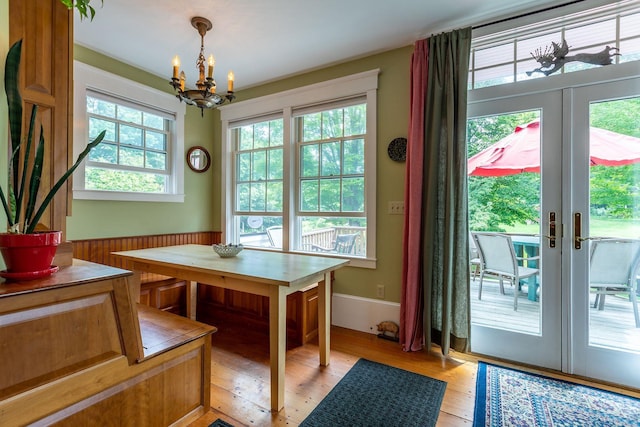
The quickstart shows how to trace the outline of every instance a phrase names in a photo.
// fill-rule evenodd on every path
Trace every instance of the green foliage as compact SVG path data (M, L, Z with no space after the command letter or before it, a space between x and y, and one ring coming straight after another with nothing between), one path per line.
M36 124L37 106L33 107L26 140L22 140L22 121L23 105L18 81L22 41L20 40L11 47L7 56L5 66L5 89L7 97L10 128L12 153L9 171L9 180L8 201L4 191L0 187L0 197L8 222L10 232L19 233L21 217L23 219L25 234L33 233L38 222L53 198L58 191L92 149L100 143L104 137L104 131L92 142L87 145L74 164L53 186L38 207L37 202L44 162L45 142L41 125L40 134L34 158L30 159ZM21 210L24 203L26 212L22 215ZM25 195L29 198L23 203ZM24 161L20 168L20 159Z
M469 177L469 224L471 230L496 231L513 231L513 226L525 224L529 232L539 233L540 185L540 175L536 173L523 173L515 175L500 177ZM640 218L640 163L623 166L591 166L590 171L590 204L592 217L619 221ZM640 138L640 97L590 104L590 125L622 134ZM525 124L538 117L538 111L485 117L469 120L467 126L468 158L512 133L515 126Z
M95 15L95 10L90 4L91 0L59 0L70 9L75 8L77 9L80 15L81 19L88 18L92 21ZM103 0L101 0L101 4L103 4Z

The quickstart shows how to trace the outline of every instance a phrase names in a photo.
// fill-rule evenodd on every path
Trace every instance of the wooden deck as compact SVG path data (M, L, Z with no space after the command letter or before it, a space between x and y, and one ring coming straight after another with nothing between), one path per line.
M540 302L528 300L525 286L518 298L518 311L513 311L513 292L514 288L505 281L505 295L500 294L498 281L484 279L483 285L482 300L478 300L479 281L471 281L471 309L472 323L485 326L501 328L523 333L540 334ZM602 311L592 307L589 308L590 320L590 345L610 347L631 351L640 352L640 328L635 327L632 305L627 298L607 295L605 307ZM590 302L594 302L594 295L591 295Z

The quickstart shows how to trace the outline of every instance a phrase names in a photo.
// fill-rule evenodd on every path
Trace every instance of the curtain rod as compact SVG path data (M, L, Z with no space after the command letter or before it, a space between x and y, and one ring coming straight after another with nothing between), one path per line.
M506 18L487 23L475 26L471 26L473 30L513 20L532 15L564 7L570 5L582 2L585 0L575 0L569 2L554 6L552 6L538 10Z

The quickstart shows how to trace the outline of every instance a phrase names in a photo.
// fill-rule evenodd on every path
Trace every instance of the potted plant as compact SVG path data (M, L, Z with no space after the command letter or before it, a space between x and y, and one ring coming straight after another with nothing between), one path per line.
M22 136L23 124L23 103L18 83L22 41L18 41L9 49L5 66L5 89L7 98L11 147L11 156L9 164L9 176L7 193L0 186L0 198L8 223L8 233L0 233L0 249L7 269L0 273L2 277L25 279L46 276L56 270L51 264L61 237L61 231L37 232L36 226L54 196L91 150L101 142L105 135L105 130L81 152L76 161L52 187L38 205L38 197L43 169L45 144L42 125L37 145L33 154L37 111L36 104L32 109L26 137Z

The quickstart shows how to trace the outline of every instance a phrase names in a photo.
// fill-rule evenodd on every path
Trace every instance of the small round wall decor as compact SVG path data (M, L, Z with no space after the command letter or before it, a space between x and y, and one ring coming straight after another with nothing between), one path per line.
M399 162L406 161L406 153L407 139L403 137L393 139L388 146L388 155L390 159Z

